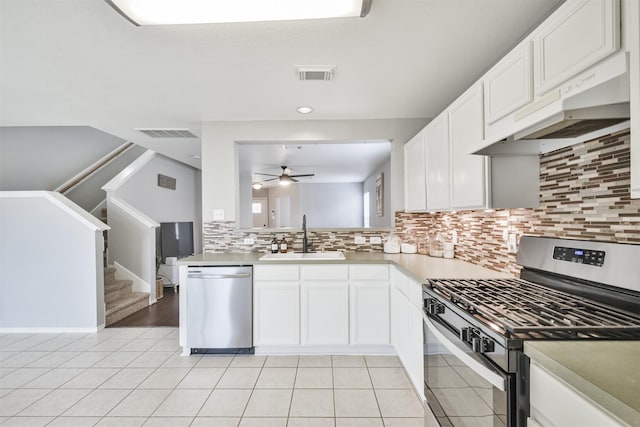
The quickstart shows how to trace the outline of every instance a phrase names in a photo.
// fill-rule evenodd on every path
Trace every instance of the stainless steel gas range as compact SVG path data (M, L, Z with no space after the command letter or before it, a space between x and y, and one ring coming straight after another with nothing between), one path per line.
M529 359L522 353L525 340L573 340L578 339L617 340L640 340L640 246L620 244L522 236L516 262L522 267L520 279L449 280L430 280L424 287L424 343L425 393L427 402L442 426L493 426L524 427L529 413L528 383Z

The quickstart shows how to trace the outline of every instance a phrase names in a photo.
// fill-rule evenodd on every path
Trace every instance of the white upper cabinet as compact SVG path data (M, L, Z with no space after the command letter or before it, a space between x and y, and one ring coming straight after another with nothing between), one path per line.
M527 40L522 43L504 58L483 77L484 95L484 108L485 122L488 126L532 101L533 97L532 84L531 42Z
M426 177L427 181L426 188L426 206L429 211L438 211L450 209L450 179L449 156L449 140L448 115L445 111L427 125L425 129L426 149Z
M487 206L487 179L488 159L484 156L469 154L482 142L484 125L483 112L482 85L478 82L454 102L448 109L450 142L451 168L451 209L466 209L483 208Z
M424 129L404 145L405 184L405 209L407 212L416 211L425 211L427 207L426 204L426 179L425 156L425 146Z
M618 0L580 0L566 3L539 27L534 34L535 91L537 95L541 95L558 86L565 81L618 50L620 46L620 17Z

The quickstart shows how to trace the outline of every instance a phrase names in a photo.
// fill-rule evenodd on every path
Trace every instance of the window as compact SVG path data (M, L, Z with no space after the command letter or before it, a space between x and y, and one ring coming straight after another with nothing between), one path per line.
M363 226L366 228L370 227L370 210L369 197L370 193L369 192L365 192L363 196L363 204L364 222Z

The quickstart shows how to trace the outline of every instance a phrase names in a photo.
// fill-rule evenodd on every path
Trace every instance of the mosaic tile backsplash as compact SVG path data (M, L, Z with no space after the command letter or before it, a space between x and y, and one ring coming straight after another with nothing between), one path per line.
M490 269L517 275L519 271L514 254L508 254L503 236L504 230L519 237L525 234L542 236L640 244L640 200L630 200L630 132L626 130L599 139L579 144L540 156L540 206L536 209L518 209L486 211L466 211L434 213L396 213L396 231L402 235L424 236L428 233L441 232L444 239L451 239L454 229L457 235L456 257ZM297 252L302 249L302 232L277 232L269 231L243 232L236 230L234 222L212 222L204 224L204 252L267 252L274 236L285 237L292 249ZM382 251L382 245L354 245L355 236L371 237L385 235L379 231L323 231L309 233L309 239L314 251L319 249L370 252ZM254 245L243 244L245 238L254 238Z

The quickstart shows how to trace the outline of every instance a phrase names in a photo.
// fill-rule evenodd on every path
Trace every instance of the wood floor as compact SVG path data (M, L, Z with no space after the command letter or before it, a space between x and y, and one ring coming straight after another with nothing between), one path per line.
M178 293L174 293L173 288L168 287L164 289L164 297L160 299L156 303L121 320L108 327L128 327L151 326L168 326L175 327L179 326L179 300Z

